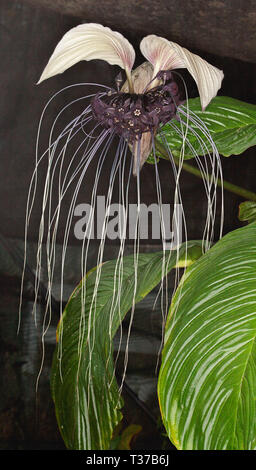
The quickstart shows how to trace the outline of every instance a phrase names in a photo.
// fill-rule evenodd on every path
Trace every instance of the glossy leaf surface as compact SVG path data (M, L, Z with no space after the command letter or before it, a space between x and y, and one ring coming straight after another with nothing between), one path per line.
M194 157L193 148L195 153L200 156L204 155L212 151L211 145L205 134L192 120L198 117L210 132L212 139L218 150L219 154L226 157L240 154L250 147L256 145L256 106L248 103L224 96L217 96L211 102L204 111L202 111L199 98L189 99L187 103L182 106L183 110L190 114L189 125L190 129L186 130L186 120L185 116L181 115L183 126L176 120L172 120L172 124L176 126L173 128L171 124L167 124L162 128L167 142L171 150L175 156L180 156L181 149L183 144L183 139L177 132L187 132L186 136L187 142L184 148L184 158L189 159Z
M252 201L245 201L239 205L239 215L238 213L239 220L243 221L247 221L248 223L255 222L256 220L256 203Z
M158 388L159 398L164 424L171 440L178 449L209 450L220 450L233 449L250 450L256 448L256 404L255 400L256 380L256 347L255 343L256 329L256 224L253 223L230 233L223 238L187 270L182 282L176 292L171 306L166 326L165 339Z

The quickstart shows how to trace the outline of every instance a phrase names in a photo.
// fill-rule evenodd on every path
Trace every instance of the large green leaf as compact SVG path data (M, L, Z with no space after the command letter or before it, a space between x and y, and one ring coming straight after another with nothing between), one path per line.
M168 271L177 264L181 266L190 264L202 254L202 242L190 242L186 248L186 244L179 249L179 258L174 250L171 255L161 252L139 255L137 273L137 289L134 297L135 280L134 275L134 256L123 257L123 266L117 264L117 260L109 261L89 272L85 278L73 293L64 311L58 330L58 336L59 340L53 361L52 370L51 384L57 419L61 433L68 449L108 449L114 428L122 418L120 410L122 406L122 402L116 380L114 376L114 363L112 353L112 339L125 315L132 307L133 301L138 302L144 298L160 281L163 275L163 268ZM118 291L117 283L122 270L122 282L120 296L116 295ZM95 282L100 273L99 281L95 292ZM85 302L82 300L85 287L86 291Z
M243 153L249 147L256 145L256 106L248 103L224 96L216 96L207 107L205 111L202 111L199 98L189 99L187 105L181 106L185 111L188 104L189 111L194 113L203 122L210 132L212 138L220 154L226 157ZM212 151L211 143L204 133L190 120L189 124L193 130L197 132L199 139L195 136L191 130L188 130L186 135L187 143L184 148L184 157L188 159L194 156L191 145L199 157ZM181 132L182 128L178 121L173 120L172 122L178 128L174 130L170 124L165 125L162 130L174 156L179 156L183 145L183 138L178 134L177 129ZM186 127L186 118L181 116L183 123L183 134ZM161 140L159 135L157 139Z
M161 410L164 423L169 436L178 449L209 450L247 450L256 449L256 346L255 342L256 330L256 224L253 223L230 233L223 238L187 270L173 299L167 322L158 389Z

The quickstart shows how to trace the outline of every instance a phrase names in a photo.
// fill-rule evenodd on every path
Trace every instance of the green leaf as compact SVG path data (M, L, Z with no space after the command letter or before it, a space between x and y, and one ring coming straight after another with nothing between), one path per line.
M256 145L256 105L251 104L228 97L222 96L216 96L207 107L205 111L202 111L199 98L189 99L187 103L190 111L194 113L206 126L210 132L212 138L220 154L226 157L240 154L250 147ZM199 139L189 129L186 136L187 138L187 143L184 147L184 158L189 159L195 157L190 146L192 146L199 157L213 151L210 141L201 130L190 120L189 124L193 130L197 132ZM169 123L161 128L170 147L175 157L180 155L183 144L183 140L176 131ZM181 124L175 120L172 121L180 132L182 129ZM183 134L186 127L186 118L181 115L183 122ZM186 110L187 105L183 105L181 109ZM162 141L158 134L157 138L161 143Z
M256 346L255 342L256 330L256 224L251 224L230 233L223 238L187 270L175 294L167 320L161 368L159 377L158 390L161 411L165 427L170 438L177 448L185 450L249 450L256 449Z
M148 157L146 161L149 164L154 165L159 162L159 157L156 158L156 160L153 154L154 153L151 153Z
M239 212L238 217L240 221L245 221L249 223L255 222L256 220L256 203L252 201L245 201L239 205Z
M139 302L160 282L163 275L163 267L168 271L176 265L182 266L190 264L202 254L202 242L190 242L187 246L188 250L186 255L186 244L179 249L179 258L174 250L170 257L168 252L161 252L138 255L137 288L135 297L134 256L124 257L122 267L116 260L105 262L100 268L95 268L90 271L71 296L62 316L58 329L58 343L55 353L52 367L51 386L59 428L67 448L80 450L85 449L108 449L115 428L122 418L120 410L122 406L122 401L114 374L114 362L112 352L112 340L122 320L133 304ZM122 270L122 283L119 297L117 283ZM100 275L98 285L96 282L98 274ZM85 303L83 295L86 288ZM95 284L97 288L95 297Z

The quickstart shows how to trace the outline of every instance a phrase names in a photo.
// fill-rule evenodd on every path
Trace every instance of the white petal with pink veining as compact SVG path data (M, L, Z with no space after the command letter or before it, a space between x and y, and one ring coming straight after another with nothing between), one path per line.
M112 65L117 65L124 69L129 74L133 66L135 59L135 52L132 46L127 39L122 36L121 34L99 24L89 23L76 26L67 32L60 41L56 47L38 83L57 74L61 73L81 60L86 60L101 59L106 61Z
M144 56L154 67L154 76L161 70L168 70L178 68L183 68L184 64L181 58L176 54L175 50L171 50L169 41L163 38L154 35L147 36L141 41L140 46L141 51Z
M143 54L152 64L154 67L154 76L161 70L170 70L180 68L187 68L194 79L197 85L201 101L202 109L205 109L208 104L217 93L221 86L222 80L224 76L223 72L200 57L175 43L154 35L149 35L142 40L140 47Z

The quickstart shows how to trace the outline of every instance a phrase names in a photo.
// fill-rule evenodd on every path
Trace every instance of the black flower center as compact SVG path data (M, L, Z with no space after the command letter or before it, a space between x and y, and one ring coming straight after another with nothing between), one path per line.
M157 87L148 91L143 94L133 94L121 92L113 90L103 96L98 94L94 97L91 104L94 117L103 127L114 130L112 131L132 142L136 139L140 138L143 133L148 132L154 133L161 124L165 124L175 116L177 107L180 102L179 92L177 84L171 79L163 85Z

